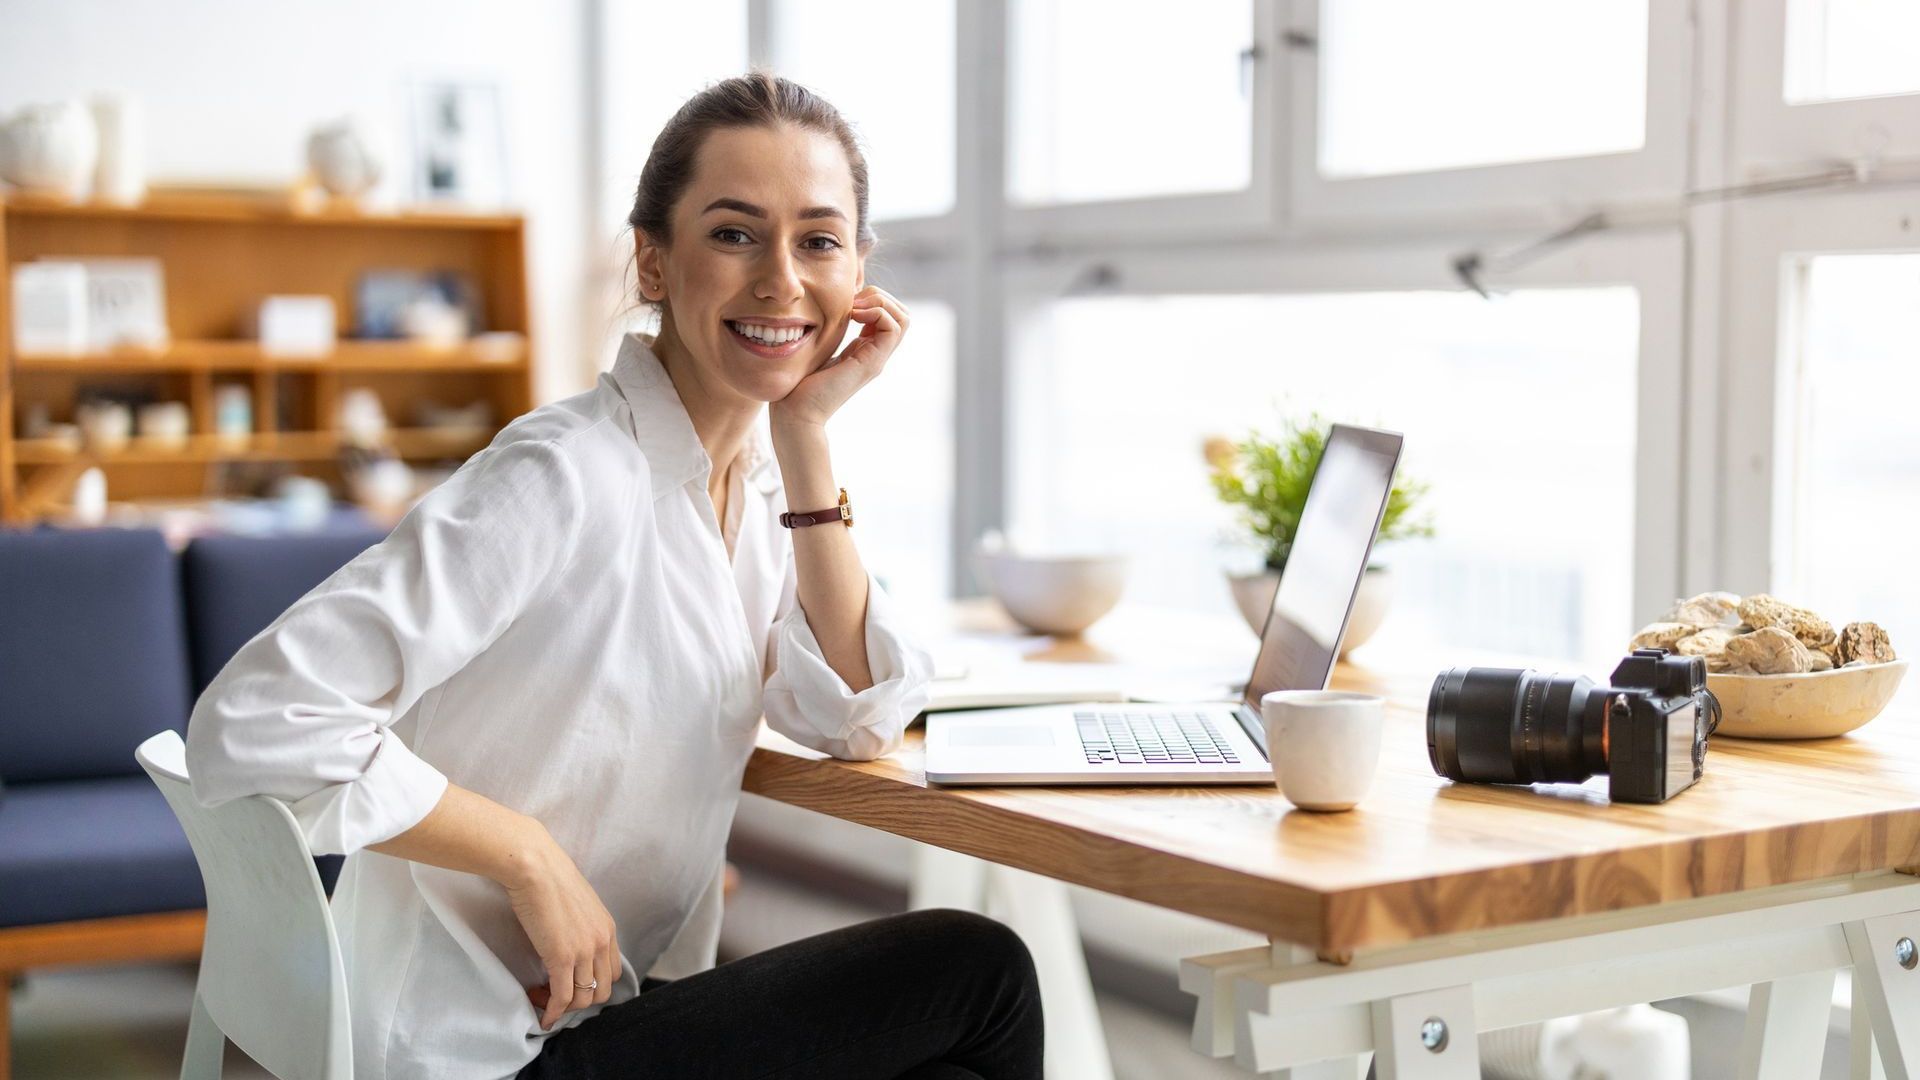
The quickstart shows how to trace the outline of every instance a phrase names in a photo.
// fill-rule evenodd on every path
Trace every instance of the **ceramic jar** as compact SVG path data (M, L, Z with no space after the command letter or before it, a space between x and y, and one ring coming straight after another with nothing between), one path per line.
M0 124L0 178L23 190L56 194L77 200L84 196L90 184L98 151L98 138L93 116L78 100L25 106Z
M353 120L342 120L315 129L309 137L307 145L308 164L319 183L332 195L343 198L358 198L374 187L380 177L381 165L365 132Z

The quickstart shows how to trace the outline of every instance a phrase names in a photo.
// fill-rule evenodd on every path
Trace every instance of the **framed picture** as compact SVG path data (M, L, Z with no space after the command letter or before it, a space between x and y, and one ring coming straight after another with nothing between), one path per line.
M406 96L409 114L411 187L413 200L423 203L450 203L477 209L498 209L507 205L506 156L498 89L493 84L431 81L409 83Z

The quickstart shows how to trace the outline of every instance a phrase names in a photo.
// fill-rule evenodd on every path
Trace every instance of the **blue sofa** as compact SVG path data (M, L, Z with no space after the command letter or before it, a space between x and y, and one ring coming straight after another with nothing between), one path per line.
M190 848L169 807L133 759L135 745L165 727L184 732L193 701L237 650L280 612L384 534L360 528L321 534L199 538L176 557L158 533L139 529L0 531L0 1008L0 1080L6 1078L8 985L12 975L31 967L197 955L205 914L201 878ZM340 859L320 858L321 877L331 891Z

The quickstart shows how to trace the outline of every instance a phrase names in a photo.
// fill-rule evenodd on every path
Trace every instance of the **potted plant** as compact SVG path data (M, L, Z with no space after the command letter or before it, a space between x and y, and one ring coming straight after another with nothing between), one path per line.
M1261 573L1228 576L1237 606L1256 634L1262 631L1330 430L1330 423L1315 412L1303 420L1286 419L1276 439L1254 432L1238 442L1217 436L1206 441L1205 451L1216 495L1225 503L1238 509L1241 520L1264 550L1265 568ZM1342 655L1366 641L1382 622L1393 591L1389 568L1374 561L1364 573L1342 645ZM1413 513L1428 491L1426 484L1399 476L1391 489L1378 538L1387 541L1434 535L1431 519Z

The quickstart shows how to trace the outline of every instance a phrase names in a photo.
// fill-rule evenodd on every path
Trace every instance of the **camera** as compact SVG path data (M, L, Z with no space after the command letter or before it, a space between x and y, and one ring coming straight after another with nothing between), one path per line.
M1613 802L1661 803L1689 787L1702 776L1707 738L1718 726L1721 705L1706 685L1706 666L1702 657L1669 655L1663 648L1637 649L1615 669L1609 685L1596 685L1587 676L1544 675L1531 669L1454 667L1440 674L1433 683L1426 716L1429 758L1436 772L1454 781L1508 784L1580 783L1597 774L1607 773Z

